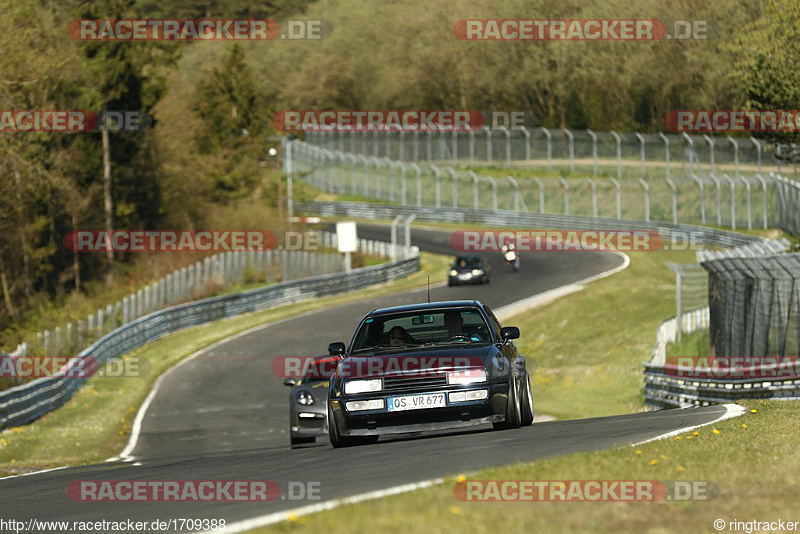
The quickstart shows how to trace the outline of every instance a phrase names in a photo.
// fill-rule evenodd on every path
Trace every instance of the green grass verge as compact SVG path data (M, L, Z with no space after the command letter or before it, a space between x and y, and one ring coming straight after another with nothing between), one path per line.
M65 465L80 465L100 462L119 453L126 444L133 418L159 375L187 356L215 342L255 326L294 316L308 311L424 286L430 274L431 284L445 281L449 257L421 253L421 271L393 283L263 311L180 331L131 352L126 358L136 356L147 360L152 367L146 376L138 377L92 377L64 406L32 423L0 432L0 476Z
M797 404L777 401L751 401L743 404L757 412L698 429L697 436L688 431L677 437L634 447L622 447L614 450L574 454L483 470L468 477L477 480L684 480L713 482L719 489L719 497L708 501L642 503L596 502L468 502L457 500L453 491L455 479L427 489L339 508L306 517L295 517L276 525L250 532L326 532L332 534L356 532L495 533L500 526L505 532L653 532L714 532L713 523L716 519L747 521L799 521L795 499L796 475L800 468L800 458L795 451L800 432Z

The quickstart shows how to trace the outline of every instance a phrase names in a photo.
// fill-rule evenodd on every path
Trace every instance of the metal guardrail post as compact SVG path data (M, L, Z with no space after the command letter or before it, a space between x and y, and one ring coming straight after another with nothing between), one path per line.
M723 173L723 177L729 182L730 188L730 197L731 221L731 225L732 231L736 229L735 201L735 184L733 180L725 173Z
M706 134L704 134L703 137L709 145L710 153L710 165L711 173L715 175L715 143L713 138ZM738 153L738 147L737 149L737 155ZM738 163L738 156L737 161Z
M412 133L413 139L412 156L412 160L415 162L419 161L418 153L419 137L419 130L414 130Z
M452 203L454 208L458 208L458 177L455 170L449 166L444 169L451 175L453 181L452 182L452 198L453 196Z
M568 138L568 149L570 165L570 170L573 174L575 171L575 165L574 142L574 136L571 131L566 128L562 128L562 130Z
M710 174L709 176L715 184L716 192L716 210L717 218L716 216L717 225L720 226L722 225L721 204L721 186L720 181L714 174Z
M545 211L545 198L544 185L541 179L537 177L533 177L533 180L538 184L539 190L539 205L540 207L539 212L544 215Z
M767 184L759 172L756 176L762 186L763 213L763 229L767 230L768 226L768 221L767 198Z
M540 130L545 134L546 138L546 144L547 166L548 170L552 170L552 134L548 129L544 127L540 127Z
M666 181L670 187L672 191L672 215L673 215L672 219L673 224L678 224L677 205L677 189L675 185L670 178L666 178Z
M479 209L479 178L472 170L468 170L468 175L472 178L473 182L473 206L475 210Z
M468 133L469 135L469 162L471 166L474 165L475 151L475 131L470 129Z
M614 178L610 178L615 187L616 191L616 219L621 221L621 188L620 184L618 180Z
M397 239L397 226L404 215L397 215L393 220L391 224L391 240L390 257L392 262L396 261Z
M569 215L569 185L567 181L562 177L560 177L559 180L564 187L564 205L565 215Z
M498 206L498 186L497 182L494 178L490 176L486 176L487 180L490 181L492 189L492 209L497 212Z
M416 174L416 191L417 195L416 203L417 207L421 207L422 203L422 196L421 173L421 168L415 163L417 162L412 162L410 165L414 170Z
M598 218L597 192L596 182L592 179L586 179L590 184L592 192L592 210L594 218Z
M643 186L644 190L644 197L645 219L646 222L650 222L650 201L649 186L643 178L639 178L639 183Z
M596 134L590 129L586 129L586 132L590 137L592 141L592 148L593 170L593 175L596 176L598 175L598 139Z
M689 147L689 154L688 152L690 175L694 172L694 140L685 132L683 132L682 135L688 143Z
M491 166L493 162L493 146L492 133L492 129L487 126L482 127L486 133L486 141L487 161L487 165Z
M506 142L505 145L505 167L508 168L511 166L511 136L509 130L504 126L499 126L498 129L504 133Z
M621 180L621 137L613 130L609 132L611 136L615 139L616 145L617 172L617 178Z
M525 165L526 169L531 169L531 137L530 132L523 126L517 127L523 134L525 138Z
M701 224L706 225L705 203L704 196L704 184L702 180L693 173L689 176L698 184L700 196Z
M641 170L641 174L643 177L646 176L646 168L645 145L645 140L643 136L638 132L634 132L634 134L640 142L640 150Z
M751 202L751 186L748 180L743 177L739 176L738 178L745 184L746 192L746 200L747 222L747 226L748 230L752 230L752 225Z
M519 185L513 177L507 175L507 180L512 184L514 211L518 212L520 211L519 207L520 203L520 190Z
M432 140L433 132L430 130L426 130L426 160L429 162L433 160L432 147Z
M399 161L405 161L405 131L401 130L399 133L399 155L398 157Z
M739 154L739 146L737 141L731 137L727 135L727 140L732 144L734 148L735 170L735 176L737 179L740 177Z
M405 242L404 240L406 252L407 254L410 250L411 246L410 227L411 223L417 216L416 214L411 214L406 220L404 224L405 226Z
M670 142L668 137L663 133L659 133L659 135L664 142L665 146L665 174L668 179L670 176Z
M751 136L750 139L755 146L757 150L757 155L758 175L760 176L762 172L762 148L761 144L758 140Z
M433 170L435 177L435 206L440 209L441 206L441 173L437 166L433 164L430 164L430 168Z

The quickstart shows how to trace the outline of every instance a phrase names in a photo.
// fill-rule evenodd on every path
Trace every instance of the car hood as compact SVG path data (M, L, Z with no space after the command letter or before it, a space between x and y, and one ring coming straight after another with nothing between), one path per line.
M497 346L490 343L474 343L431 347L381 351L353 355L342 359L337 368L337 376L349 378L401 374L410 370L443 371L468 368L484 368L488 370L503 366L496 360L501 354Z

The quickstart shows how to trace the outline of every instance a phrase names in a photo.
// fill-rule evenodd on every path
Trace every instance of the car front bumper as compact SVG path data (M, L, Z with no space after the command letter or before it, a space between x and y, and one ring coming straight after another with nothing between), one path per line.
M474 384L469 387L461 389L432 390L419 393L405 393L335 398L330 400L331 414L336 420L338 433L344 436L359 436L393 434L459 428L504 421L508 396L508 383L501 384ZM389 397L433 394L445 392L447 405L443 407L389 412L387 408ZM345 408L345 401L382 399L385 405L383 409L351 412ZM487 398L483 400L451 403L447 395L453 392L479 390L488 389Z

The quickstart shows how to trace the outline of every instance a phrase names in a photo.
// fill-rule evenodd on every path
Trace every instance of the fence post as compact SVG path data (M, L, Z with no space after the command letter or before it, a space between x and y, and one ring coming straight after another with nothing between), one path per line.
M659 135L664 142L665 146L665 174L668 179L670 176L670 143L669 139L665 134L660 132Z
M702 180L694 174L691 174L690 177L697 183L699 187L700 197L701 221L704 226L706 223L705 207L704 194L704 184Z
M762 193L763 204L763 228L766 229L768 228L767 213L767 184L759 172L756 176L762 186L763 195Z
M451 142L452 146L451 148L453 165L457 164L458 158L457 153L458 155L458 130L454 129L452 135L452 140Z
M546 127L541 127L540 130L545 134L546 138L546 144L547 166L548 170L552 170L552 136L550 131Z
M762 148L760 143L758 140L751 136L750 139L752 143L756 146L757 152L758 175L760 176L762 171L762 157L761 159Z
M106 315L108 319L108 330L111 331L116 329L116 321L115 312L111 304L106 305Z
M468 133L469 133L469 158L470 166L474 165L475 145L475 134L474 130L470 129Z
M715 184L716 194L716 208L717 216L716 218L718 227L722 225L721 206L721 185L719 180L714 174L710 174L709 176Z
M434 173L435 177L435 206L440 209L441 206L441 174L437 166L433 164L429 164Z
M739 156L739 149L738 142L730 136L727 136L728 141L733 145L734 149L735 171L735 177L738 178L740 177Z
M564 205L565 215L569 215L569 185L567 181L562 177L560 177L559 180L564 187Z
M405 161L405 131L401 130L399 133L399 152L398 161Z
M78 350L74 350L76 347L73 346L73 326L71 322L66 324L65 333L65 344L66 350L73 350L75 355L80 351ZM59 353L55 356L61 356Z
M520 126L518 129L522 132L525 137L525 153L526 169L531 169L531 136L529 131L524 126Z
M412 155L412 161L419 161L418 154L419 134L419 130L414 130L412 133L413 138Z
M617 220L621 220L621 189L619 181L614 178L610 178L615 187L616 191L616 216Z
M639 183L643 186L644 190L645 221L648 222L650 221L650 203L649 186L643 178L639 178Z
M598 142L596 134L590 129L586 129L586 132L590 137L592 141L592 148L593 170L593 175L597 176L598 172L598 151L597 142Z
M617 172L617 178L621 180L621 137L613 130L609 132L611 136L615 139L616 145Z
M482 127L486 133L486 141L487 161L487 165L490 166L492 165L493 157L492 134L492 129L487 126Z
M744 182L746 190L746 194L747 202L746 200L747 220L747 224L748 230L752 230L751 200L751 187L749 181L743 177L739 176L739 179Z
M731 227L734 231L736 229L735 206L735 185L733 180L725 173L723 173L723 177L729 182L730 188L730 192L731 200L730 198L731 220Z
M595 180L591 179L587 179L591 186L592 192L592 210L594 218L598 218L597 193Z
M426 161L432 161L433 157L432 152L432 138L433 132L430 130L426 130Z
M634 134L640 142L640 150L641 170L641 174L644 178L646 175L646 166L645 143L645 139L640 133L636 132Z
M490 176L485 177L490 181L492 189L492 210L497 212L498 206L497 183L495 179Z
M471 170L469 170L468 173L471 177L473 181L473 205L475 210L479 209L479 186L478 182L479 180L477 175Z
M574 144L574 137L571 131L566 128L562 128L563 131L568 138L568 143L570 166L570 170L573 174L575 171L575 167Z
M545 214L545 200L544 185L542 181L537 177L533 177L533 180L538 184L539 190L539 206L540 206L539 210L540 214Z
M678 224L677 207L677 189L675 185L671 180L672 179L667 178L666 181L670 187L672 191L672 216L673 214L672 220L673 224Z
M511 165L511 137L510 132L505 126L501 126L497 129L499 129L504 133L506 141L505 152L506 168L509 168Z
M683 132L682 135L688 143L689 150L688 154L689 158L689 162L690 176L694 172L693 168L694 162L694 142L692 138L685 132Z
M452 187L453 207L456 208L458 207L458 179L456 171L451 167L449 166L444 169L451 175L452 181Z
M124 296L122 302L122 323L123 325L128 323L130 319L129 312L129 296Z
M413 162L409 165L415 170L416 176L416 191L417 195L416 204L417 207L421 207L422 203L421 202L422 196L421 173L421 169L416 162Z
M710 153L710 160L711 173L715 175L715 143L713 138L706 134L704 134L703 137L709 145ZM737 155L738 153L738 144L737 146ZM738 161L738 154L736 160ZM738 168L738 162L737 165Z

